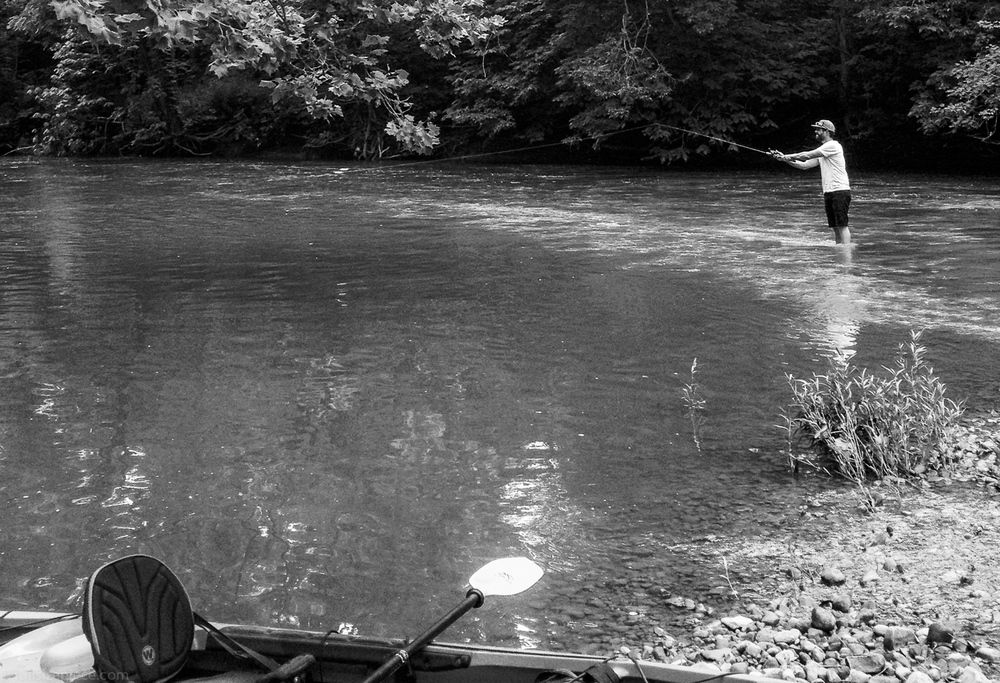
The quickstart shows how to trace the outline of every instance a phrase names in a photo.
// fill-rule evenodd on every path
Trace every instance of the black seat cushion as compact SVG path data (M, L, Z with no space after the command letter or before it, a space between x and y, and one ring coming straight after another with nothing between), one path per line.
M173 677L183 668L192 646L194 631L194 620L191 605L185 589L176 576L160 560L144 555L133 555L110 562L98 569L90 578L85 592L83 626L93 651L96 671L106 680L120 680L124 675L135 683L160 683Z

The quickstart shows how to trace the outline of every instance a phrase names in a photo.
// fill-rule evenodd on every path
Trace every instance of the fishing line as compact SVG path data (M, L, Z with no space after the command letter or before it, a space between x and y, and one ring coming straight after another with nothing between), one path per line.
M431 159L423 159L406 162L391 164L390 168L399 168L445 161L458 161L512 153L532 151L575 143L601 139L615 135L642 130L652 127L665 128L696 136L704 137L712 140L772 157L771 152L752 147L712 135L662 123L648 123L602 134L552 143L514 148L500 151L461 155L456 157L446 157ZM364 171L383 167L377 166L363 168L347 169L353 171Z
M430 159L422 159L406 162L394 163L387 167L395 169L403 167L448 161L459 161L490 156L536 150L601 139L615 135L644 129L657 124L644 124L633 127L596 135L580 138L574 138L569 140L497 151L462 155L454 157L445 157ZM381 168L380 165L362 168L346 169L352 171L363 171Z

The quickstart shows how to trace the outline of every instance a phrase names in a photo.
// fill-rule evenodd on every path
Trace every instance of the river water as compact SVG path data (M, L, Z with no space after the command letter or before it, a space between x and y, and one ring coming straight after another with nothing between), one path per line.
M532 647L574 647L613 636L609 623L639 628L668 620L666 598L721 595L720 586L763 591L783 560L776 548L808 539L815 526L850 520L800 515L802 506L842 484L789 473L779 415L790 396L786 376L823 372L838 352L876 370L919 328L931 363L954 397L988 409L1000 399L1000 192L994 180L882 175L855 178L854 249L835 247L823 219L818 177L782 167L771 175L585 168L418 165L379 168L312 164L5 159L0 168L0 608L79 609L82 581L103 562L134 551L157 555L181 575L196 608L214 619L328 629L347 623L368 634L410 636L462 599L464 580L489 559L525 554L546 567L546 578L528 594L493 600L451 630L449 638ZM704 424L693 421L682 396L694 362Z

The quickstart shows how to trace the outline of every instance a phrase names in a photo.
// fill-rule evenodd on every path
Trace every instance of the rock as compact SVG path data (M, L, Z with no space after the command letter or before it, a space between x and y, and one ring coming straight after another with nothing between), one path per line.
M838 569L834 567L828 567L822 571L820 578L823 584L830 586L838 586L843 585L846 581L846 576Z
M860 581L861 586L867 586L878 581L880 577L876 569L871 569L866 572L863 576Z
M905 683L933 683L933 679L926 673L919 671L914 671L905 679Z
M963 668L961 670L958 677L958 683L990 683L989 678L984 675L982 671L975 666L970 665Z
M868 624L874 621L877 617L873 609L866 608L861 610L858 614L858 621L864 624Z
M804 633L808 631L810 627L810 622L803 618L795 618L787 620L786 627L789 629L794 629L802 633Z
M993 663L1000 662L1000 649L986 646L981 646L976 651L976 655L981 658Z
M847 679L848 683L869 683L871 676L859 670L852 669Z
M888 651L900 649L911 643L915 643L917 639L916 634L912 629L903 627L888 627L883 637L883 646Z
M830 678L826 668L813 661L805 662L804 668L806 680L812 683L816 681L826 681Z
M776 612L772 611L767 611L762 615L761 621L767 626L776 626L780 623L781 617Z
M938 643L949 643L953 641L955 633L955 627L954 623L938 622L934 622L928 627L927 644Z
M909 668L911 666L911 662L908 656L902 652L897 651L892 653L892 658L896 663L897 665ZM901 679L905 679L909 672L904 676L900 677Z
M965 668L971 665L972 661L967 655L959 653L951 653L943 661L939 662L945 674L956 674Z
M798 642L801 636L801 631L795 628L773 632L773 642L780 644L789 644Z
M864 645L856 641L852 641L847 644L848 656L852 656L864 655L868 653L868 648Z
M781 667L789 667L797 658L796 653L792 650L783 650L775 655L775 659Z
M852 672L859 671L871 675L880 673L885 669L886 663L884 656L878 653L869 653L860 655L852 655L847 658L848 664L851 668Z
M743 616L735 616L733 617L726 617L721 620L722 624L727 628L732 631L747 630L754 626L755 622L750 618Z
M843 613L846 613L851 611L853 603L849 594L838 594L831 599L831 606L833 610Z
M704 659L709 661L718 663L719 662L730 661L734 658L731 649L727 648L717 648L715 649L703 650L698 653Z
M941 578L945 583L956 584L962 581L963 575L959 572L954 570L950 570L944 574Z
M812 627L828 633L834 631L836 627L836 620L832 612L820 606L815 606L812 611L811 622Z
M899 683L898 679L893 675L874 675L869 679L869 683Z

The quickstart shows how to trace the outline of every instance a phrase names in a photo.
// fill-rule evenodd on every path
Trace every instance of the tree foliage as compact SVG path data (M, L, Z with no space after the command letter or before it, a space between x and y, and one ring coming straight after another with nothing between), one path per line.
M382 135L389 134L407 151L426 152L438 141L436 125L409 116L410 104L402 94L410 79L406 70L392 65L389 32L404 25L422 50L436 57L450 56L463 45L474 49L502 23L501 17L482 14L480 0L413 0L408 4L375 0L339 0L335 2L260 1L176 2L172 0L52 0L55 21L70 25L89 41L108 67L100 79L98 65L79 62L80 39L68 34L57 52L53 83L39 98L47 125L42 133L43 150L54 152L80 152L82 143L140 150L154 137L179 148L196 147L214 137L234 137L230 125L217 127L209 134L197 129L205 121L208 102L192 103L200 95L220 96L219 88L205 92L206 74L245 83L241 95L260 97L246 81L248 77L269 94L275 119L293 126L299 116L322 122L345 115L348 108L360 109L368 119L365 136L356 146L363 157L382 152ZM93 108L83 114L99 117L91 125L105 124L114 133L101 142L80 143L80 129L63 118L61 111L85 103ZM110 97L101 90L114 91L123 86L120 97ZM194 111L193 119L181 114ZM133 82L119 83L131 75Z
M36 151L53 154L199 154L294 148L373 158L391 154L429 153L444 142L451 151L535 146L563 140L578 150L626 162L652 158L664 162L736 150L712 138L794 145L815 118L835 118L844 138L871 153L893 159L959 135L997 142L1000 10L989 0L215 0L0 0L0 137L10 148L30 141Z
M1000 78L1000 8L993 1L975 0L912 1L884 0L867 5L861 14L882 29L880 33L890 39L902 39L911 47L907 52L915 67L909 113L919 124L924 133L970 135L987 142L997 142L998 85Z

